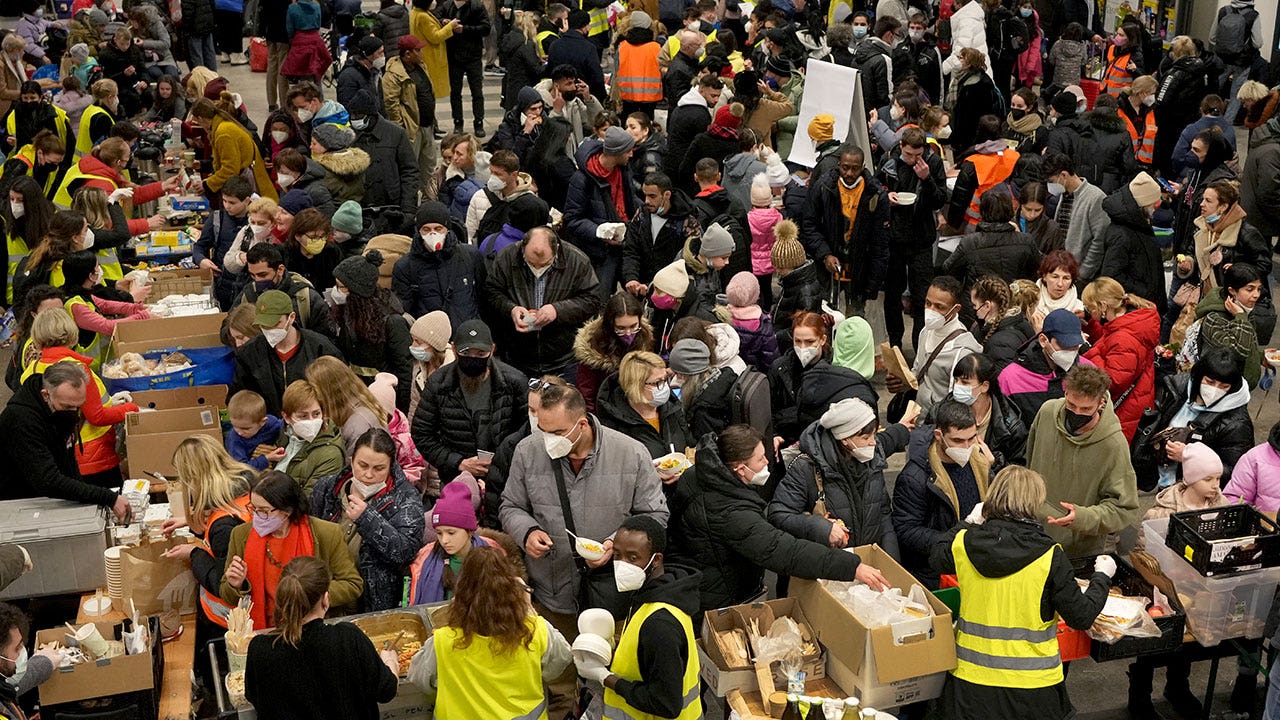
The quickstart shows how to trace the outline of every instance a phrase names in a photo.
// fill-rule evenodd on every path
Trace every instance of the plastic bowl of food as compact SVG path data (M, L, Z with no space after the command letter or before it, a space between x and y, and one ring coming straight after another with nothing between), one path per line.
M573 641L572 650L575 656L584 655L593 657L606 664L610 663L612 658L612 649L608 641L604 638L594 634L581 634Z
M245 693L245 673L242 671L236 671L228 674L225 679L225 686L229 696L230 703L237 708L241 708L249 706Z
M586 560L592 562L599 561L605 556L606 552L603 544L591 539L578 537L575 540L575 551Z
M1280 367L1280 349L1274 348L1267 348L1264 352L1265 359L1270 364L1277 367Z
M907 206L914 205L918 198L917 193L905 192L897 192L896 195L897 204L901 206Z
M693 464L685 454L681 452L673 452L658 458L653 461L654 466L660 475L669 476L679 476Z
M584 611L579 615L577 624L580 634L588 634L608 638L613 637L615 626L615 621L612 615L608 610L601 608L591 608Z

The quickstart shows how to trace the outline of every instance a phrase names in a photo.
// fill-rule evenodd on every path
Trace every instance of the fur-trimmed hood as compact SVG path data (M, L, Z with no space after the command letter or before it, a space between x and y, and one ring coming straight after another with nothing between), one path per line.
M1091 128L1097 130L1109 133L1128 133L1124 120L1115 109L1107 108L1100 108L1088 112L1083 116Z
M312 158L327 170L335 175L342 177L353 177L366 171L370 164L370 157L363 149L351 147L344 150L316 155Z
M591 340L603 331L603 316L597 316L586 323L578 332L575 338L573 347L575 358L581 363L595 370L609 373L617 371L621 360L621 356L615 357L604 353L593 346ZM641 346L652 344L652 327L648 321L642 318L640 331L632 347L636 349L649 349ZM648 344L642 341L645 337L649 338Z

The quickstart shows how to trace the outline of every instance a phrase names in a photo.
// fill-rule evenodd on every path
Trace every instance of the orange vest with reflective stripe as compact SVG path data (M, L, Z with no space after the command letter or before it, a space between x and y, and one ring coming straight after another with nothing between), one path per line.
M1122 57L1117 47L1111 45L1107 50L1106 56L1107 60L1107 67L1101 88L1101 92L1119 95L1121 91L1131 86L1134 79L1134 74L1128 70L1127 65L1132 61L1132 53L1125 53Z
M205 537L202 541L202 547L211 555L216 556L208 543L208 533L214 522L224 517L237 517L243 522L250 522L251 514L248 508L250 501L250 495L246 493L233 501L238 509L234 514L222 508L215 508L208 516L205 521ZM210 621L223 628L227 628L227 617L232 607L226 603L218 596L200 587L200 601L203 612Z
M661 101L663 95L662 88L662 79L658 58L661 47L654 41L637 46L624 41L619 46L618 59L618 69L613 81L618 85L620 98L625 101L645 103Z
M1141 164L1149 165L1153 162L1154 148L1157 132L1157 126L1153 111L1148 109L1144 115L1144 126L1141 134L1126 112L1119 113L1124 120L1131 138L1136 159Z
M995 154L977 154L971 155L965 159L974 165L978 181L978 186L974 193L966 213L966 224L975 226L981 220L980 201L982 194L999 184L1008 180L1020 156L1016 150L1008 149Z

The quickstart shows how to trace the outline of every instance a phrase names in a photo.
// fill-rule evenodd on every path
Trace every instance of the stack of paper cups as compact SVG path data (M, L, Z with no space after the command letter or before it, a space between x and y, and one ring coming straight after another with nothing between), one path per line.
M120 553L125 546L114 546L104 550L104 555L109 597L118 600L124 598L124 589Z

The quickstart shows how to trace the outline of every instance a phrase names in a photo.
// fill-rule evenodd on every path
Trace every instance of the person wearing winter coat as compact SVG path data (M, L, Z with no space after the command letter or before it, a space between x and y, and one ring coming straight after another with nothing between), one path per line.
M1258 338L1262 337L1252 312L1259 309L1262 279L1259 273L1246 263L1228 269L1223 287L1206 290L1196 309L1197 322L1188 329L1179 358L1193 362L1209 348L1221 348L1231 351L1242 364L1242 373L1251 387L1256 387L1261 376L1263 356Z
M1250 132L1249 149L1241 175L1241 205L1252 219L1251 223L1266 237L1270 238L1280 234L1280 116L1275 116Z
M392 58L398 57L400 53L399 40L403 37L411 34L410 25L410 10L406 3L399 0L381 0L379 10L375 19L374 35L382 40L388 62Z
M1137 521L1139 507L1136 492L1136 477L1130 459L1129 447L1108 396L1111 379L1102 369L1090 365L1072 368L1063 381L1064 398L1046 401L1035 416L1027 437L1027 466L1044 476L1047 496L1039 516L1045 518L1046 532L1061 544L1069 557L1093 556L1103 552L1108 534L1122 530Z
M770 523L766 518L766 503L757 489L769 480L769 467L760 432L747 425L732 425L718 435L709 434L698 440L697 453L698 462L681 476L672 507L679 509L671 520L673 555L687 559L702 571L701 606L702 611L748 602L762 593L765 570L809 579L860 580L877 589L886 586L878 571L861 562L856 554L796 536Z
M178 76L179 72L171 48L171 37L155 5L141 4L128 11L129 26L136 38L140 39L140 46L147 55L145 69L149 79L156 80L165 75Z
M391 310L394 304L389 291L378 286L379 267L382 263L382 255L376 250L369 250L365 254L348 257L337 264L333 271L335 286L326 290L333 324L332 337L352 368L368 384L380 372L388 373L398 379L395 406L403 410L409 407L414 359L410 351L411 340L409 323L402 314Z
M816 264L806 257L803 246L798 239L798 229L795 223L785 219L775 227L776 241L770 257L778 277L781 291L771 313L778 331L780 352L785 352L791 348L790 338L793 316L803 312L820 312L823 294ZM784 346L783 337L784 333L787 341Z
M1213 450L1223 461L1222 482L1230 482L1236 462L1253 446L1254 428L1249 408L1250 392L1248 384L1240 373L1240 362L1229 350L1212 349L1202 353L1189 373L1176 376L1170 384L1174 394L1170 399L1170 407L1178 408L1168 423L1168 428L1186 428L1190 431L1185 442L1173 441L1166 442L1166 458L1161 458L1159 487L1169 487L1179 478L1183 451L1188 443L1201 442Z
M987 58L969 47L959 52L962 61L952 82L954 93L951 112L952 124L951 146L963 150L979 142L979 119L986 115L1001 116L1004 103L1000 92L991 79ZM954 53L948 61L957 57ZM980 4L980 0L969 0Z
M418 154L410 137L402 127L380 115L363 99L352 107L352 127L355 132L354 148L367 154L371 162L364 174L364 193L361 202L365 207L399 207L406 218L417 210L417 190L420 186Z
M821 262L826 272L821 276L827 286L832 287L835 273L843 272L838 283L845 292L846 301L855 314L861 314L866 302L875 298L882 286L888 270L889 248L889 200L885 189L865 166L862 149L847 142L838 152L839 162L836 172L815 180L808 199L806 215L801 218L801 237L805 239L807 256Z
M350 464L341 473L319 480L311 491L310 514L341 526L350 544L358 539L356 565L364 582L364 590L359 602L360 613L392 609L401 605L404 582L404 567L414 560L422 544L425 519L421 495L408 481L397 463L395 443L385 430L376 428L367 431L356 441Z
M293 298L276 288L262 293L255 301L257 324L265 330L284 330L283 338L268 337L265 333L254 337L236 351L236 366L228 396L242 390L252 390L264 398L269 414L280 414L285 390L292 382L305 378L306 367L319 356L331 356L342 360L342 352L324 335L301 327L298 321Z
M1280 507L1280 423L1276 423L1270 431L1266 440L1252 448L1242 455L1234 466L1231 479L1223 490L1223 494L1229 502L1250 504L1262 512L1276 512Z
M1119 102L1114 96L1102 95L1097 101L1094 109L1083 116L1085 128L1078 146L1074 149L1077 174L1107 193L1114 193L1138 173L1140 169L1134 153L1132 140L1126 128L1124 119L1118 114Z
M508 111L518 108L517 96L525 88L531 88L538 83L544 69L544 65L537 49L536 16L531 13L517 17L513 26L498 42L498 51L502 61L502 68L507 71L502 80L502 107ZM521 153L522 158L527 156Z
M769 522L798 538L836 548L854 547L875 543L896 559L901 557L896 530L891 518L892 508L884 480L887 458L906 449L910 431L909 426L899 423L881 429L874 409L854 397L832 404L817 422L805 429L800 438L801 454L790 463L768 506Z
M601 315L585 323L577 332L573 348L574 357L577 361L576 386L583 395L589 412L595 411L598 389L606 377L617 372L623 357L630 351L654 351L654 335L652 327L644 316L644 301L624 291L615 294L605 303Z
M1101 237L1104 253L1099 275L1114 278L1128 293L1144 298L1150 298L1162 315L1167 304L1163 265L1159 249L1156 245L1150 217L1162 202L1160 187L1145 171L1129 182L1127 186L1111 193L1102 203L1102 208L1112 221Z
M969 295L977 322L969 329L974 338L983 344L983 353L992 361L998 373L1015 360L1019 348L1035 335L1035 331L1028 317L1014 302L1009 282L995 275L986 275L978 279L970 289Z
M671 180L666 175L654 174L643 179L643 205L628 222L622 250L621 283L626 291L641 298L647 295L649 282L660 269L679 256L688 240L700 236L702 231L687 195L682 191L674 188Z
M1204 96L1199 105L1199 117L1183 128L1172 151L1171 166L1174 177L1182 177L1199 165L1200 159L1192 150L1191 146L1194 139L1204 131L1217 128L1229 147L1232 156L1236 151L1236 138L1230 122L1223 117L1225 102L1218 95L1210 94Z
M26 2L19 18L13 29L15 33L26 41L26 46L23 51L24 55L34 58L36 67L50 62L47 56L43 40L49 27L55 22L44 17L45 8L37 2Z
M625 129L637 141L629 166L631 170L632 178L637 193L643 194L642 186L646 178L652 175L663 173L665 158L667 151L667 137L661 133L658 125L651 119L649 114L637 111L626 116Z
M981 512L968 525L943 535L930 551L929 564L932 572L955 574L965 595L956 634L958 665L947 677L941 703L948 717L983 717L995 720L1014 720L1034 714L1058 720L1074 717L1076 713L1068 696L1055 633L1060 619L1074 629L1088 629L1102 610L1117 563L1108 555L1097 557L1086 589L1082 591L1069 553L1039 527L1043 498L1052 496L1048 480L1025 468L1015 467L996 473ZM1035 662L1034 670L1009 670L1028 660ZM1014 640L986 639L997 633Z
M929 413L934 424L923 424L913 430L905 443L907 454L906 463L895 481L892 506L892 526L896 531L903 566L932 590L939 585L938 575L929 565L930 550L953 528L987 498L992 471L992 456L979 437L972 408L955 400L943 400Z
M1014 219L1013 198L1002 188L992 188L980 196L981 219L975 232L964 236L955 250L942 265L942 272L961 280L966 288L972 288L979 278L990 275L1000 277L1007 284L1017 279L1035 277L1041 260L1041 254L1033 239L1028 235L1015 229L1011 223Z
M479 317L486 278L484 260L477 249L460 241L462 230L449 216L448 212L441 203L428 201L419 208L415 221L417 229L411 252L396 261L392 274L392 289L406 311L417 318L436 309L447 312L454 327L461 325L464 321Z
M1069 23L1049 49L1048 60L1053 69L1052 83L1046 84L1062 87L1080 84L1083 68L1087 60L1088 47L1083 38L1083 28L1077 24L1074 28Z
M902 23L893 17L882 17L877 19L876 23L872 30L872 36L859 44L853 58L854 66L859 68L865 106L869 108L881 108L889 105L892 98L894 85L893 78L892 51L897 41L897 33L902 29Z
M956 169L957 173L948 204L942 213L953 234L972 232L982 220L981 203L996 187L1003 185L1006 196L1012 192L1015 171L1023 154L1008 147L1008 143L1000 136L1000 121L995 115L989 114L978 118L975 128L974 144L957 155Z
M275 200L278 196L259 148L252 135L225 111L203 97L193 105L191 112L193 122L206 130L212 145L213 170L204 181L206 193L217 193L230 178L241 176L247 171L252 175L256 191L260 196Z
M907 22L907 40L898 46L893 55L893 77L899 82L910 79L926 94L931 104L940 105L945 97L944 77L942 67L942 59L934 36L927 31L928 25L927 20L922 16L918 18L913 18Z
M664 161L664 171L678 187L688 192L696 187L692 176L681 175L681 168L690 145L696 136L706 130L712 122L712 115L720 99L724 85L723 81L710 73L700 78L697 84L679 96L675 106L668 113L666 130L667 140L667 151Z
M517 158L527 158L532 147L540 133L544 115L544 104L541 96L533 87L523 86L505 103L510 106L492 138L485 146L486 150L493 152L504 150L514 153Z
M990 451L992 471L997 472L1005 466L1024 463L1027 428L1016 411L999 390L997 366L986 353L973 353L960 359L953 370L951 391L947 397L971 407L977 424L979 441Z
M751 186L755 177L766 172L766 164L760 159L759 150L760 144L754 131L746 128L739 131L737 153L726 158L723 163L722 185L731 198L743 207L751 207Z
M313 385L305 380L294 380L286 390L282 402L281 417L287 427L276 442L285 449L285 457L276 464L274 469L290 476L308 498L317 481L341 471L346 464L346 450L341 428L331 418L325 418Z
M1016 358L999 373L1000 392L1007 398L1025 424L1034 419L1039 408L1048 400L1063 397L1062 382L1066 374L1078 364L1093 365L1089 360L1079 357L1079 349L1083 343L1081 320L1070 309L1060 308L1051 311L1040 322L1040 332L1019 348Z
M487 279L488 306L500 320L499 346L503 348L506 361L528 376L556 375L573 378L574 369L573 346L579 328L595 315L600 305L596 276L585 254L574 246L566 244L548 227L539 226L526 233L521 241L499 252Z
M334 60L329 46L319 34L323 11L314 0L299 0L287 6L285 24L289 47L279 70L280 74L292 83L307 81L318 85Z
M739 340L740 351L736 353L747 367L751 367L762 373L767 373L769 368L776 360L779 355L775 328L770 315L762 310L760 284L756 276L744 271L734 275L730 280L725 291L733 331Z
M957 0L953 3L954 11L950 18L951 32L951 54L942 64L942 72L954 78L958 77L965 66L960 55L963 49L973 49L981 53L983 58L989 57L986 29L986 17L982 0ZM991 69L985 66L981 69L990 77ZM955 145L959 147L968 145Z
M873 407L876 403L876 394L864 377L846 368L834 368L826 358L830 356L830 317L802 310L793 316L790 331L791 349L776 359L768 371L774 434L786 445L796 442L806 427L822 413L831 402L846 397L857 397ZM823 382L809 382L810 375Z
M692 439L708 433L719 433L733 421L733 388L738 379L738 373L730 369L712 366L712 359L721 360L713 354L715 349L702 340L688 337L674 342L670 355L670 366L673 376L669 381L672 386L681 389L679 401L683 408Z
M564 238L586 253L597 273L603 298L610 294L619 280L623 246L627 232L627 222L638 213L638 200L632 191L633 184L627 164L636 142L624 129L611 126L603 139L590 139L579 146L575 154L578 169L569 180L563 214Z
M1030 87L1023 87L1012 93L1009 102L1009 111L1004 120L1003 138L1011 141L1010 146L1019 151L1023 159L1040 156L1046 146L1050 128L1044 123L1044 119L1037 109L1037 96ZM1029 50L1019 57L1024 57L1030 54Z
M1127 293L1121 284L1109 277L1101 277L1086 286L1082 298L1090 318L1088 333L1093 346L1083 356L1111 377L1110 394L1113 408L1121 424L1126 441L1132 442L1145 409L1155 405L1155 349L1160 339L1160 318L1153 303L1134 293Z
M201 66L217 71L219 59L230 64L232 48L229 44L221 49L222 57L218 57L221 38L214 36L218 30L219 18L236 29L234 52L239 56L242 48L243 16L243 0L222 0L215 5L215 0L181 0L181 34L185 36L188 52L188 67L192 69ZM241 12L226 10L227 17L223 16L220 6L239 7ZM223 36L231 34L224 32Z
M683 452L694 443L696 438L691 435L681 400L673 394L667 376L667 366L660 356L650 352L632 351L623 357L617 373L606 378L599 387L596 403L596 416L602 425L623 433L641 443L652 460L674 452ZM662 478L668 484L674 481L673 477Z
M441 22L452 24L454 33L444 41L448 59L448 88L453 120L454 132L461 132L463 128L462 82L465 75L471 94L474 134L478 137L484 137L483 61L482 57L485 40L492 30L493 22L482 4L473 0L463 2L439 3L435 11Z
M359 103L366 106L371 104L376 112L382 112L383 94L381 86L382 69L385 65L386 60L383 42L375 35L365 35L356 46L352 46L346 62L336 77L336 97L339 103L350 111Z
M435 0L413 0L409 12L410 33L424 43L421 64L428 71L431 85L437 99L451 96L451 86L447 48L447 40L463 30L460 21L443 19L430 11Z
M359 202L363 199L365 187L365 174L370 164L370 157L364 150L354 147L355 133L352 129L331 124L324 124L312 129L311 157L324 168L325 174L321 183L338 203L350 200Z
M739 135L744 109L740 103L735 102L730 104L721 106L716 110L711 124L693 136L684 153L680 158L676 178L689 178L675 184L691 192L696 185L696 169L698 161L709 158L722 165L729 158L738 152Z
M1182 130L1198 119L1200 104L1208 91L1205 84L1205 70L1203 61L1198 55L1194 42L1188 36L1178 36L1173 42L1170 57L1172 61L1168 68L1162 71L1160 82L1155 94L1154 109L1157 129L1154 152L1157 167L1165 177L1176 177L1174 150Z

